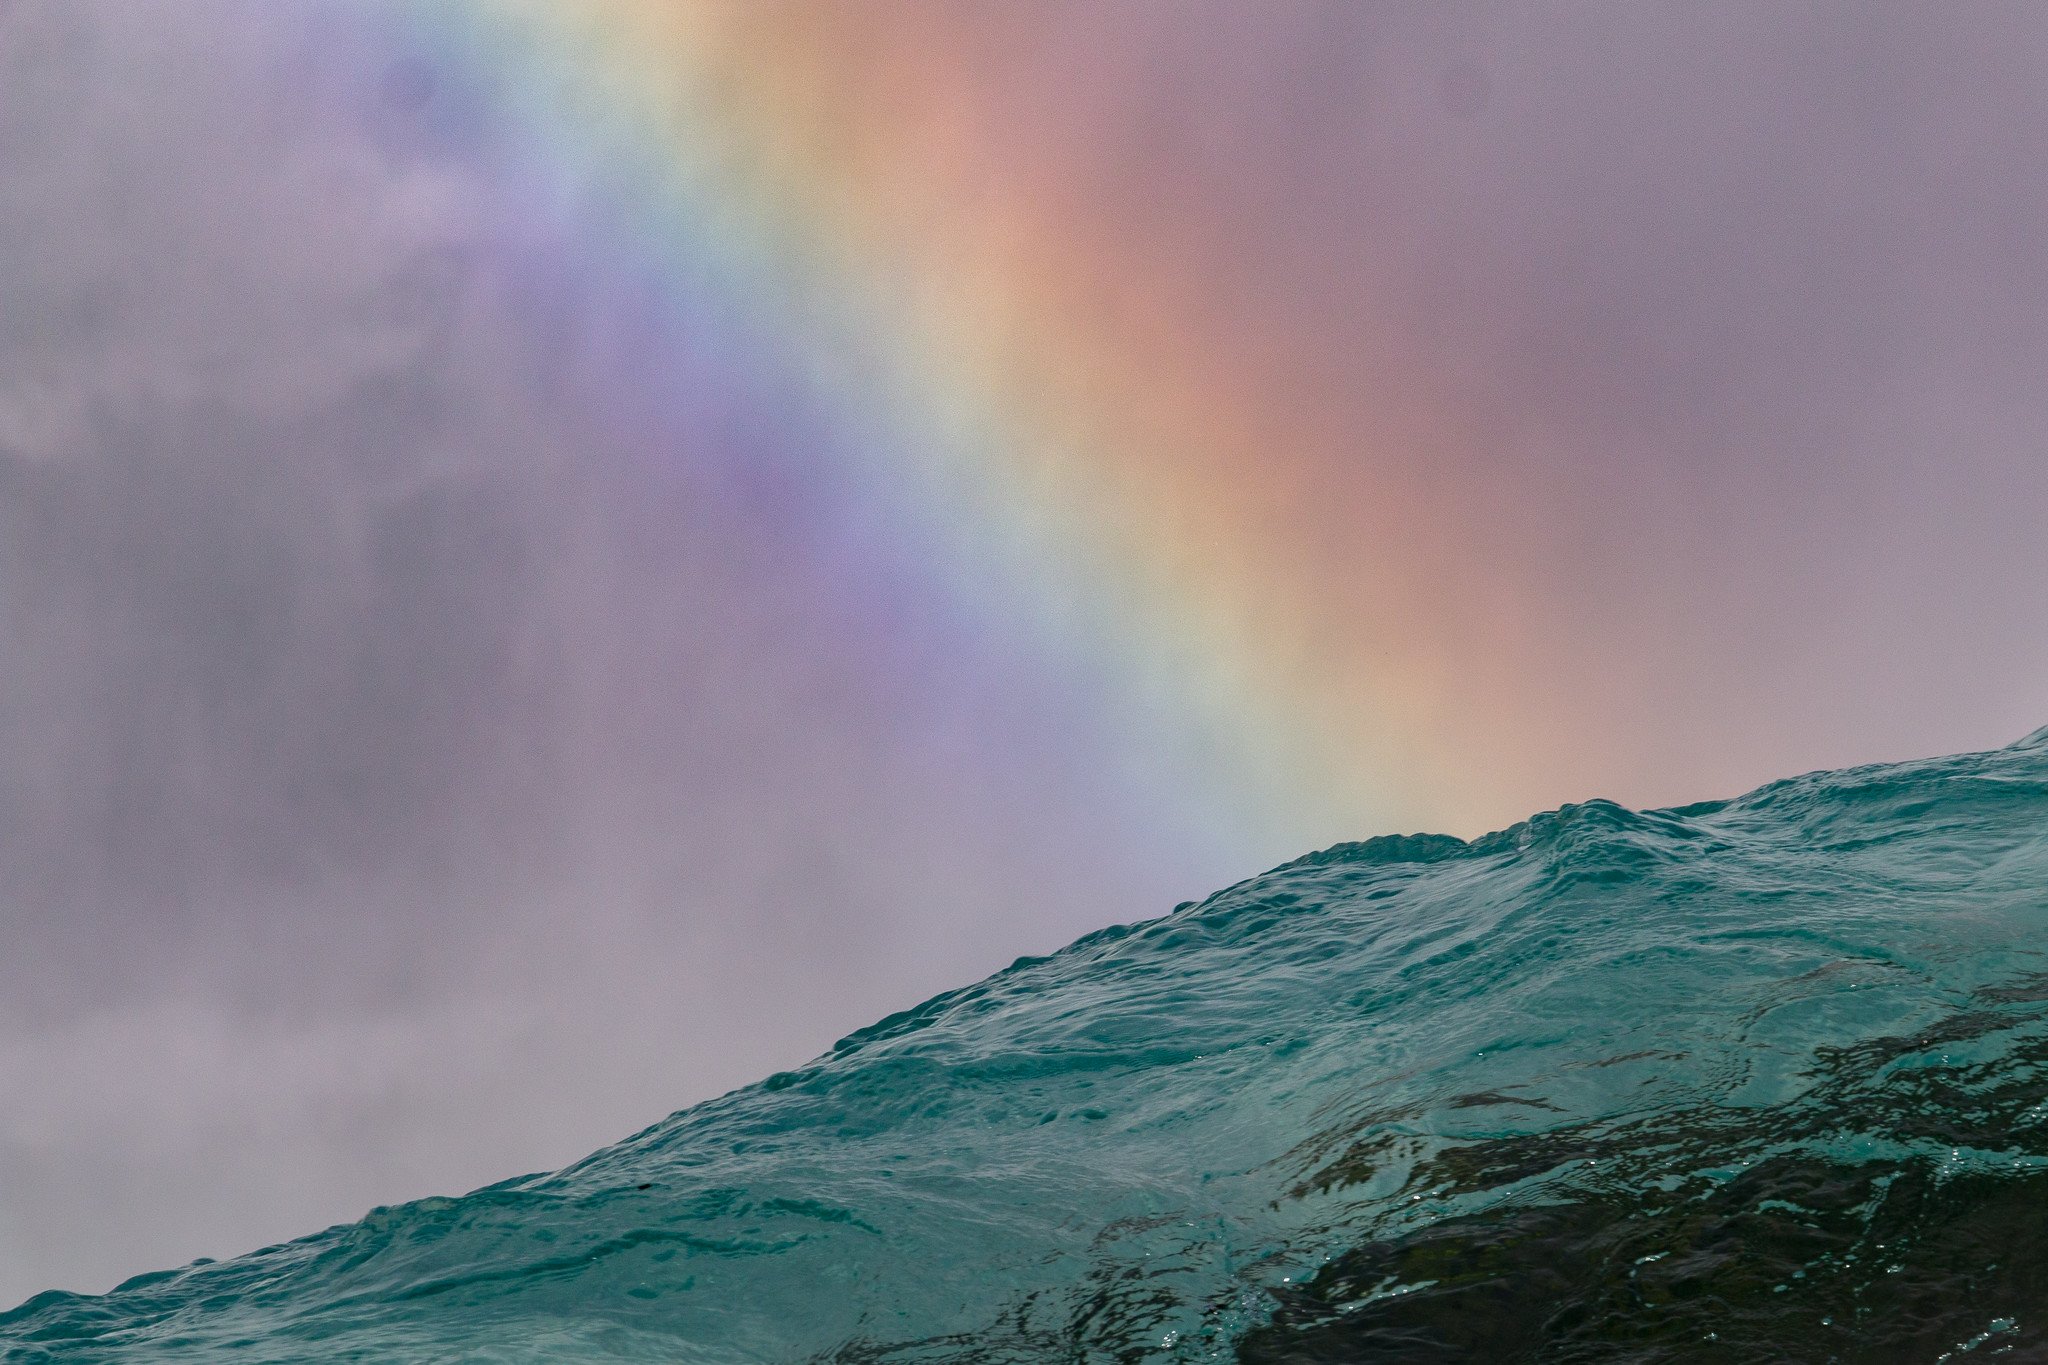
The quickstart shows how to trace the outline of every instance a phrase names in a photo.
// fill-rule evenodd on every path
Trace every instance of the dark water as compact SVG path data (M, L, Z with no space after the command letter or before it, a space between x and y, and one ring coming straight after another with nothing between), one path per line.
M813 1064L679 1114L564 1171L402 1207L239 1259L141 1278L102 1298L47 1294L0 1318L4 1360L910 1362L1908 1361L2048 1356L2048 732L1998 752L1797 778L1731 801L1645 814L1589 802L1472 842L1424 836L1347 845L1305 858L1159 920L1102 933L865 1029Z

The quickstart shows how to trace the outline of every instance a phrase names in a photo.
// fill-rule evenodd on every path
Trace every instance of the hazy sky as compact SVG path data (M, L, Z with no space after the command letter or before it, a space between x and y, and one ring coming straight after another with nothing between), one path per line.
M522 89L534 72L474 36L528 31L514 4L0 0L0 1008L0 1301L246 1249L397 1201L563 1163L691 1101L808 1058L857 1025L1109 922L1148 917L1321 843L1424 825L1467 834L1570 799L1681 803L1810 768L1993 745L2048 723L2048 384L2048 21L2036 5L950 3L664 6L721 103L641 146L606 120L625 65L562 57L592 88ZM721 204L633 195L693 139L725 149L735 235L789 233L787 298L706 245ZM996 453L957 457L985 520L946 525L949 503L887 472L963 407ZM904 339L930 296L1000 373L981 390ZM814 283L860 279L860 306L805 321ZM1045 519L1070 527L1074 556L1031 558ZM815 195L764 189L787 161ZM998 573L992 528L1027 548Z

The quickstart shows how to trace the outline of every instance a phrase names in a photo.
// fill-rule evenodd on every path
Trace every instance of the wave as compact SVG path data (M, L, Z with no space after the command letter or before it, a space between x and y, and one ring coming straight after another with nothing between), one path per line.
M1158 1362L1943 1360L1962 1353L2048 1350L2048 730L1993 752L1803 776L1730 800L1646 813L1589 801L1475 840L1405 835L1331 847L1148 922L1102 931L858 1031L811 1064L690 1109L560 1171L403 1206L231 1260L139 1277L102 1296L47 1293L0 1317L0 1356L14 1362L419 1360L917 1363Z

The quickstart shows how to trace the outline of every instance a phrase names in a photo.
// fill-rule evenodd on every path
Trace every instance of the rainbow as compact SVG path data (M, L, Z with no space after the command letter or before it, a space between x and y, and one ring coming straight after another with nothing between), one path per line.
M856 50L847 9L626 0L448 0L398 11L408 45L477 93L522 142L536 213L600 201L608 238L600 252L677 298L717 298L729 363L773 368L824 403L837 430L838 474L955 600L1045 655L1096 675L1126 762L1183 775L1218 794L1242 846L1285 850L1402 827L1476 828L1475 809L1434 743L1444 662L1394 648L1380 622L1386 591L1360 570L1411 548L1413 507L1371 505L1374 491L1337 477L1328 434L1242 367L1198 297L1155 262L1109 252L1045 181L975 89L944 16L921 7L903 41ZM1330 551L1329 496L1364 500L1361 522L1390 537L1378 555ZM1408 401L1387 379L1386 402Z

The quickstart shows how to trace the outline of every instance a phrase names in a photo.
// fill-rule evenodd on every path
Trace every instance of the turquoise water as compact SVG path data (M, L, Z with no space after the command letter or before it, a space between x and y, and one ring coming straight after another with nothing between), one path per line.
M242 1258L138 1278L102 1298L48 1293L0 1318L0 1357L10 1361L1170 1362L1923 1360L2048 1352L2048 731L1993 753L1797 777L1732 800L1644 814L1592 801L1469 843L1436 835L1371 840L1313 854L1154 921L1102 932L862 1030L810 1065L691 1109L562 1171L400 1207Z

